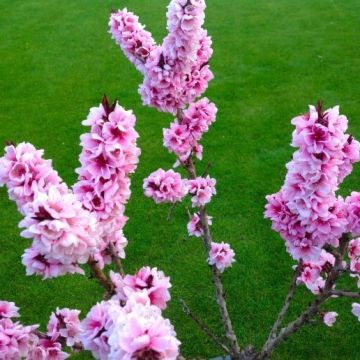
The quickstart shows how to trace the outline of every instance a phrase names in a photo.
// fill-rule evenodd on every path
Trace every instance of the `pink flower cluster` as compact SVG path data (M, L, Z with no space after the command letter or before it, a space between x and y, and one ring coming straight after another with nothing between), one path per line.
M135 64L138 69L144 73L144 81L139 91L145 104L155 107L161 111L176 114L177 110L192 102L206 90L208 82L214 77L209 68L208 62L212 54L211 40L203 28L205 4L204 0L172 0L169 5L167 14L168 20L168 33L161 46L155 46L150 34L144 30L143 26L138 23L137 17L125 9L111 15L110 24L110 31L113 37L123 50L126 56Z
M187 188L184 180L182 180L181 175L171 170L166 171L162 169L158 169L158 170L152 173L146 178L144 179L143 188L146 196L153 199L157 204L167 202L174 203L182 200L187 193Z
M144 26L138 22L138 16L137 16L130 12L126 8L121 11L115 12L111 14L109 25L112 37L122 50L127 57L136 67L139 71L144 72L145 68L144 65L151 52L155 49L156 45L154 40L150 32L146 31Z
M161 311L158 307L151 305L151 301L145 293L133 293L123 308L117 300L104 301L94 306L90 311L83 322L82 342L86 350L90 350L93 356L98 359L115 360L119 359L128 360L144 358L149 359L164 359L175 360L179 353L179 342L176 338L176 334L170 322L162 317Z
M171 152L176 154L180 161L184 162L193 154L200 159L202 158L202 146L198 143L201 139L204 133L208 131L210 125L215 121L217 110L215 104L209 102L208 98L204 98L194 103L191 103L188 109L184 111L180 119L175 120L171 125L169 129L163 129L164 141L164 146Z
M37 340L33 346L30 350L27 359L30 360L63 360L68 358L70 355L62 351L62 345L58 342L51 340L53 339L41 338L37 338Z
M321 290L325 284L325 279L335 263L335 259L333 255L329 253L322 249L319 259L315 262L311 263L310 262L306 262L302 264L302 270L300 275L297 280L297 284L303 284L313 293L318 295Z
M18 309L13 302L0 301L0 359L5 360L17 360L21 359L34 360L63 360L67 358L68 354L62 351L62 347L60 343L52 340L46 337L41 337L37 331L38 325L24 326L19 322L15 322L11 319L19 316Z
M268 196L265 214L267 218L271 219L273 229L280 233L286 243L287 249L293 258L312 262L316 261L320 255L322 247L326 244L337 246L339 237L348 230L347 205L340 197L336 197L335 193L343 179L351 172L353 163L359 161L359 143L345 133L347 129L347 118L339 113L339 107L331 108L323 112L320 104L316 107L310 106L309 113L294 118L291 123L295 125L292 146L299 148L293 155L293 160L287 164L287 173L284 185L278 193Z
M22 143L17 146L11 145L5 148L5 156L0 159L1 169L0 184L7 186L10 198L16 202L20 212L24 215L24 219L20 222L19 226L25 228L20 235L33 240L32 246L26 250L23 256L23 263L26 267L28 275L37 274L45 278L58 276L67 273L82 272L77 264L86 262L91 254L96 251L97 243L95 218L87 211L83 209L82 205L69 190L51 166L51 161L42 159L43 151L37 150L30 144Z
M188 232L190 236L201 237L203 234L203 230L200 217L198 213L196 213L192 215L188 224L187 225ZM207 215L207 219L208 225L212 225L212 217L208 216Z
M5 155L0 160L0 186L6 185L10 199L16 202L19 211L24 215L23 206L33 201L38 192L46 192L50 186L60 186L62 181L55 170L52 167L51 160L47 160L43 159L43 150L38 150L31 144L23 142L16 146L10 145L5 147Z
M96 216L98 223L98 233L101 239L100 249L95 257L101 267L110 262L112 253L108 249L111 243L119 256L125 258L124 248L128 243L123 234L122 229L127 219L124 215L124 207L130 196L130 182L129 175L135 171L140 153L136 143L138 135L134 128L136 120L131 111L126 111L116 102L110 105L105 96L99 107L91 109L87 119L82 123L91 127L90 133L82 134L81 139L82 152L80 156L81 167L77 169L79 180L74 186L74 192L79 200L86 209Z
M211 244L211 248L209 252L209 254L208 263L211 265L215 265L217 269L221 272L223 272L226 268L231 266L235 261L234 256L235 258L235 254L233 250L231 249L229 244L223 242L219 243L212 242Z
M51 186L47 193L39 192L32 203L24 207L25 211L25 218L20 222L19 226L25 228L20 235L26 238L33 239L32 249L51 261L56 261L65 266L72 266L77 263L83 264L86 263L90 255L96 251L97 243L95 218L90 215L88 211L84 210L81 204L72 193L63 194L57 187ZM32 270L32 261L28 265L24 256L24 264L29 266Z
M350 267L351 275L349 276L357 278L358 282L357 281L357 286L360 287L360 238L356 238L358 239L354 239L349 242L348 250L348 254L350 261Z
M81 327L81 323L79 319L80 310L73 310L66 308L62 309L57 309L56 312L53 312L50 317L47 328L47 334L51 339L52 341L65 342L67 346L71 347L80 342Z
M171 299L169 291L171 285L169 277L166 277L162 271L157 270L157 268L143 267L138 272L133 275L127 275L123 277L117 273L111 272L111 279L115 286L116 298L124 303L130 298L133 293L141 292L147 295L151 304L158 307L162 310L166 308L167 302Z
M211 201L212 195L216 195L216 190L215 186L216 184L216 180L207 176L206 178L200 177L195 178L197 179L187 180L188 191L191 196L192 206L195 207L199 207L203 206Z

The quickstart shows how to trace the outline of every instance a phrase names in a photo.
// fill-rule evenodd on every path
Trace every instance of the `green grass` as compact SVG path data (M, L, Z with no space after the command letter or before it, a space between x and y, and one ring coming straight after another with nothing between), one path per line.
M261 346L283 300L291 277L289 257L286 253L283 242L263 218L264 195L277 191L283 182L285 165L292 153L289 143L292 129L289 120L320 98L329 106L339 104L350 119L350 132L360 139L360 60L359 33L360 3L355 0L256 0L208 0L206 26L214 41L214 54L211 64L215 76L206 95L219 107L218 119L204 139L205 153L204 164L213 161L212 175L218 180L218 192L209 209L214 219L213 231L215 239L230 242L237 255L237 262L223 277L229 300L228 304L241 343ZM79 122L86 117L89 107L97 105L103 93L118 98L123 106L133 109L138 118L137 129L141 136L139 143L142 153L140 164L132 184L133 195L126 212L130 219L125 229L129 242L125 267L130 274L144 264L158 267L170 275L173 283L171 303L166 313L176 327L185 357L210 357L218 354L218 349L183 315L178 301L181 296L216 332L221 333L221 327L202 245L197 239L187 239L185 210L178 205L171 221L166 221L168 206L157 206L143 196L141 188L143 178L159 167L170 168L175 159L162 147L162 128L169 124L172 117L142 106L136 90L142 78L125 58L107 34L109 9L125 6L137 13L158 41L165 35L165 8L167 0L78 1L2 0L0 4L0 90L2 95L0 110L0 143L10 139L16 142L26 140L46 150L46 157L53 159L55 167L68 184L73 184L76 178L73 170L78 166L79 136L84 130ZM101 297L102 291L95 283L82 276L69 276L47 281L25 276L20 257L28 242L20 238L17 226L19 216L2 189L0 213L0 298L14 301L20 306L24 322L45 324L49 314L56 306L80 308L84 313ZM360 359L359 324L351 314L349 301L335 300L326 306L340 313L335 328L329 329L317 321L300 331L278 349L273 359ZM294 317L312 298L307 291L301 288L289 315ZM342 186L343 194L359 189L360 166ZM79 355L72 358L83 359L90 357Z

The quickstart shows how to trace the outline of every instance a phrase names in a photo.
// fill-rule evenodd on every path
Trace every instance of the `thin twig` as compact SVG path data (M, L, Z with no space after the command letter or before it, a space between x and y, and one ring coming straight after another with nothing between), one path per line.
M338 252L335 257L336 257L335 264L329 273L325 283L324 287L316 298L302 314L280 331L279 335L277 336L264 346L257 360L261 360L269 358L276 347L285 340L292 334L299 330L303 325L311 321L311 320L320 310L321 305L332 296L333 288L338 278L341 274L340 268L348 246L349 238L348 234L344 234L340 240Z
M294 273L294 274L289 290L285 299L284 304L278 315L278 317L273 326L270 332L266 342L264 346L264 350L266 348L271 340L276 337L279 328L284 319L285 316L289 308L291 302L294 296L297 286L297 279L299 276L301 272L302 266L302 261L300 261Z
M174 211L176 207L176 203L175 203L171 204L171 205L169 209L167 217L167 221L170 221L172 217Z
M221 277L220 273L215 264L210 266L212 271L212 276L215 289L216 301L219 307L220 311L221 318L224 328L226 337L229 342L231 350L231 354L233 359L239 359L240 357L241 351L235 331L234 331L230 316L227 308L227 304L225 299L223 286L221 281ZM211 248L212 239L210 231L208 222L208 218L205 207L201 206L203 207L199 207L199 215L203 231L203 236L202 236L204 244L207 254L208 254ZM189 179L196 179L196 169L191 157L190 157L183 166L188 173Z
M341 290L331 290L330 293L333 296L337 296L353 298L360 298L360 293L356 292L345 291Z
M209 173L210 168L212 167L212 163L210 162L209 162L203 172L201 176L202 177L204 177L208 175Z
M93 258L91 256L88 261L88 265L89 265L92 276L97 279L100 284L104 287L108 294L112 293L113 289L113 287L112 282L111 282L100 268L97 261Z
M109 247L109 249L111 253L113 261L115 264L117 270L123 277L125 274L120 257L119 257L115 248L114 244L110 242Z
M219 346L226 354L230 354L230 351L221 341L202 320L195 316L189 307L183 299L179 299L182 306L184 313L196 323L201 330L213 340L215 344Z

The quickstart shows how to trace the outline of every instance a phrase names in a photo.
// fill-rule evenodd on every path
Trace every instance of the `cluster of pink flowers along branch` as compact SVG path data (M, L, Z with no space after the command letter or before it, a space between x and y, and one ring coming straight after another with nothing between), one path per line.
M297 150L288 164L285 182L280 191L267 197L265 216L271 220L273 228L285 240L286 248L296 262L293 279L283 305L265 343L260 350L240 345L228 311L221 278L222 273L235 262L235 254L228 243L213 241L210 230L213 220L205 208L216 193L216 180L208 174L209 167L199 176L197 162L202 159L203 148L200 141L216 119L217 107L206 98L197 99L204 93L213 75L208 64L212 54L211 39L204 28L205 0L171 0L167 14L168 34L161 45L157 44L135 15L126 9L111 13L109 26L111 35L127 57L143 75L144 80L139 90L143 103L176 117L169 127L163 130L163 145L176 156L174 167L181 167L187 172L187 179L173 170L159 169L150 174L143 182L144 194L158 203L177 203L189 196L193 210L187 225L189 235L202 239L213 280L216 298L224 328L225 341L220 338L182 302L185 313L227 354L237 360L259 360L269 358L278 345L316 315L328 326L334 326L338 314L333 311L324 312L322 306L326 301L338 297L360 298L360 293L336 288L338 279L348 273L360 285L360 193L353 193L345 199L335 194L341 183L351 172L353 164L360 161L360 144L347 133L347 118L339 113L338 106L324 111L320 103L306 114L293 119L294 131L292 144ZM137 143L136 120L132 112L121 107L117 101L110 103L105 96L100 105L92 109L83 124L90 127L90 131L81 136L80 166L77 170L78 180L72 189L65 184L41 151L29 143L8 144L0 161L0 185L7 187L10 199L14 201L23 217L20 223L23 237L31 239L32 243L22 256L27 275L38 275L45 279L72 273L84 274L84 264L88 265L92 274L105 289L104 300L94 305L81 321L79 310L58 309L50 315L46 333L40 332L37 325L25 326L15 319L20 317L15 303L0 300L0 359L61 360L69 356L69 351L89 350L94 358L104 360L141 360L180 359L180 342L171 323L162 313L170 299L170 278L157 268L143 267L134 274L125 274L122 264L127 242L122 230L126 222L125 208L130 196L130 176L136 169L140 153ZM281 327L296 290L303 283L314 295L314 301L293 321ZM352 312L360 321L360 303L353 302ZM106 264L116 264L116 271L108 271Z

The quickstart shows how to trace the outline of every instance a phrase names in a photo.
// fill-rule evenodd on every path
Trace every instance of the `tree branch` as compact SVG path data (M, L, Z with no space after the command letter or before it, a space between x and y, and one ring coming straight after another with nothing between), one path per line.
M230 354L230 351L221 341L210 329L203 321L196 317L183 299L179 299L182 306L184 313L192 319L198 326L201 330L213 340L215 344L221 348L226 354Z
M108 294L111 294L113 290L113 286L112 282L111 282L100 268L97 262L94 258L90 257L88 261L88 265L89 265L92 276L97 279L100 284L100 285L104 287Z
M360 293L356 292L352 292L340 290L333 290L330 292L331 296L337 296L353 298L360 298Z
M215 289L216 300L220 310L221 318L224 328L226 337L229 342L233 359L240 359L241 350L234 330L232 324L230 316L227 308L227 304L225 299L223 285L222 285L220 273L216 266L211 264L212 276ZM205 207L201 206L203 207L199 207L199 215L203 231L203 236L202 236L204 244L207 254L208 254L211 248L212 239L210 231L208 222L208 218ZM183 165L187 172L190 179L196 179L196 169L191 157Z
M329 273L324 287L316 298L300 316L280 331L279 335L274 338L264 345L261 353L257 359L262 360L270 357L275 348L292 334L299 330L302 326L310 321L320 310L321 305L329 298L332 297L333 287L341 273L341 266L349 241L349 234L344 234L340 240L340 242L337 254L335 255L336 259L333 267Z
M117 270L121 275L122 276L126 275L125 274L120 257L119 257L115 248L114 244L110 242L109 247L110 252L112 257L112 259L115 264Z
M300 261L294 273L294 275L287 295L285 299L284 304L278 315L277 319L273 325L263 349L266 349L270 342L270 341L276 337L278 330L279 327L283 321L286 314L289 308L291 302L295 293L297 286L297 279L299 276L301 272L302 266L302 261Z

